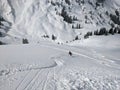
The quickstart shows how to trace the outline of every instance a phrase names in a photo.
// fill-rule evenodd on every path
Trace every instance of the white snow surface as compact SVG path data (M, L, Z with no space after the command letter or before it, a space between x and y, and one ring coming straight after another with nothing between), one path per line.
M108 48L104 48L104 46L98 47L100 46L90 45L89 41L87 46L79 45L60 45L44 41L42 41L38 44L20 45L10 45L0 46L0 90L120 90L120 47L113 43L114 44L108 45L107 43ZM73 55L71 57L67 52L71 51Z
M95 9L96 2L97 0L69 0L71 4L69 6L66 0L0 0L0 18L1 16L6 20L1 22L0 32L5 33L5 36L0 37L0 41L10 45L4 45L0 46L0 90L120 90L120 36L119 34L104 36L97 36L93 35L88 39L83 39L85 33L89 31L93 31L104 27L108 30L111 28L110 23L114 23L110 19L106 13L107 10L109 13L115 15L115 10L120 11L120 0L105 0L105 2ZM65 22L63 17L61 17L60 13L64 7L69 15L77 17L79 21L74 21L72 24ZM29 41L29 44L22 44L22 39L25 38ZM82 25L80 29L73 29L72 25L76 26L78 24ZM57 37L56 40L52 40L52 35L55 35ZM81 40L74 40L77 35ZM70 50L72 52L72 56L68 55ZM49 38L42 38L48 34ZM82 1L86 1L83 5ZM92 4L89 3L92 2Z

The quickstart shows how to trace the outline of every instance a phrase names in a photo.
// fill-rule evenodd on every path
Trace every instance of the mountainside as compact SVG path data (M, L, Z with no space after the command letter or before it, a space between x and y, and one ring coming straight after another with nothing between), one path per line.
M120 0L0 0L0 90L120 90Z
M49 41L53 40L57 42L67 42L65 43L71 42L75 40L80 40L84 38L87 38L92 35L107 35L117 33L115 34L120 33L120 5L120 1L118 0L0 0L0 41L4 42L5 43L9 43L16 42L21 43L23 38L27 38L29 42L39 42L40 38L51 40Z

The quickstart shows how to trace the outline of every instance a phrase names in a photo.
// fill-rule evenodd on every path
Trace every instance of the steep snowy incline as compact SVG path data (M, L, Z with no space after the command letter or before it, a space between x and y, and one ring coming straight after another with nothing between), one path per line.
M40 45L16 45L0 46L0 90L52 90L82 90L80 89L87 90L119 90L120 88L120 57L119 55L120 51L120 47L115 47L118 49L115 49L105 48L102 47L98 49L93 47L89 48L81 46L82 47L74 46L75 47L64 45L58 45L46 42L41 42ZM67 53L70 51L72 52L72 56L71 56Z
M120 32L120 19L119 21L120 13L120 1L118 0L68 0L0 0L0 36L0 41L7 43L17 42L20 43L23 38L27 38L30 42L34 41L38 42L41 38L44 38L50 40L54 40L57 42L70 42L76 40L74 39L79 39L84 38L84 35L88 32L99 30L102 28L106 28L108 32L112 27L113 29L117 28L117 29L116 33ZM8 26L7 31L8 32L2 32L7 29L2 28L4 27L4 23L5 21L8 23L12 23ZM1 22L2 18L6 20ZM1 34L5 34L3 35L1 35Z
M53 34L56 38L56 35L58 40L60 39L62 40L66 39L71 39L73 37L74 33L69 26L62 21L62 17L58 16L55 11L55 7L54 7L46 0L43 1L39 0L29 0L23 1L15 0L7 0L6 2L1 1L2 7L6 4L8 5L4 8L9 10L5 12L5 10L4 9L3 14L7 14L7 15L3 15L5 18L12 22L13 22L12 28L10 29L9 34L13 36L14 37L21 38L25 38L36 39L36 37L39 41L39 38L44 37L42 36L48 35L50 39L51 38ZM11 14L8 15L8 13L9 13ZM64 36L66 37L61 37ZM67 38L68 37L70 38Z

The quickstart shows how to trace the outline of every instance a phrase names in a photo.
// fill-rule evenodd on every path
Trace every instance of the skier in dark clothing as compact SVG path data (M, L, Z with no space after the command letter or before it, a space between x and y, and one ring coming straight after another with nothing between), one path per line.
M69 50L69 55L72 56L72 52L70 51Z

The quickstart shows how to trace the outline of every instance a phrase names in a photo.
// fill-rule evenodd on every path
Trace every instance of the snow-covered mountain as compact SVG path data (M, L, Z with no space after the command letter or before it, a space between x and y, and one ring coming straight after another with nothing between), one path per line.
M54 40L57 42L69 42L80 39L85 38L86 33L88 35L86 36L91 36L91 30L92 32L93 33L98 33L102 28L105 33L109 32L112 27L113 31L115 28L115 33L116 33L120 32L119 26L120 24L120 14L119 16L120 10L120 1L118 0L0 0L0 41L7 43L17 42L20 43L23 38L25 38L29 39L29 42L33 42L31 41L37 42L42 38L50 40Z
M0 0L0 86L0 90L120 90L120 28L120 0ZM2 44L12 44L10 45L1 45Z

